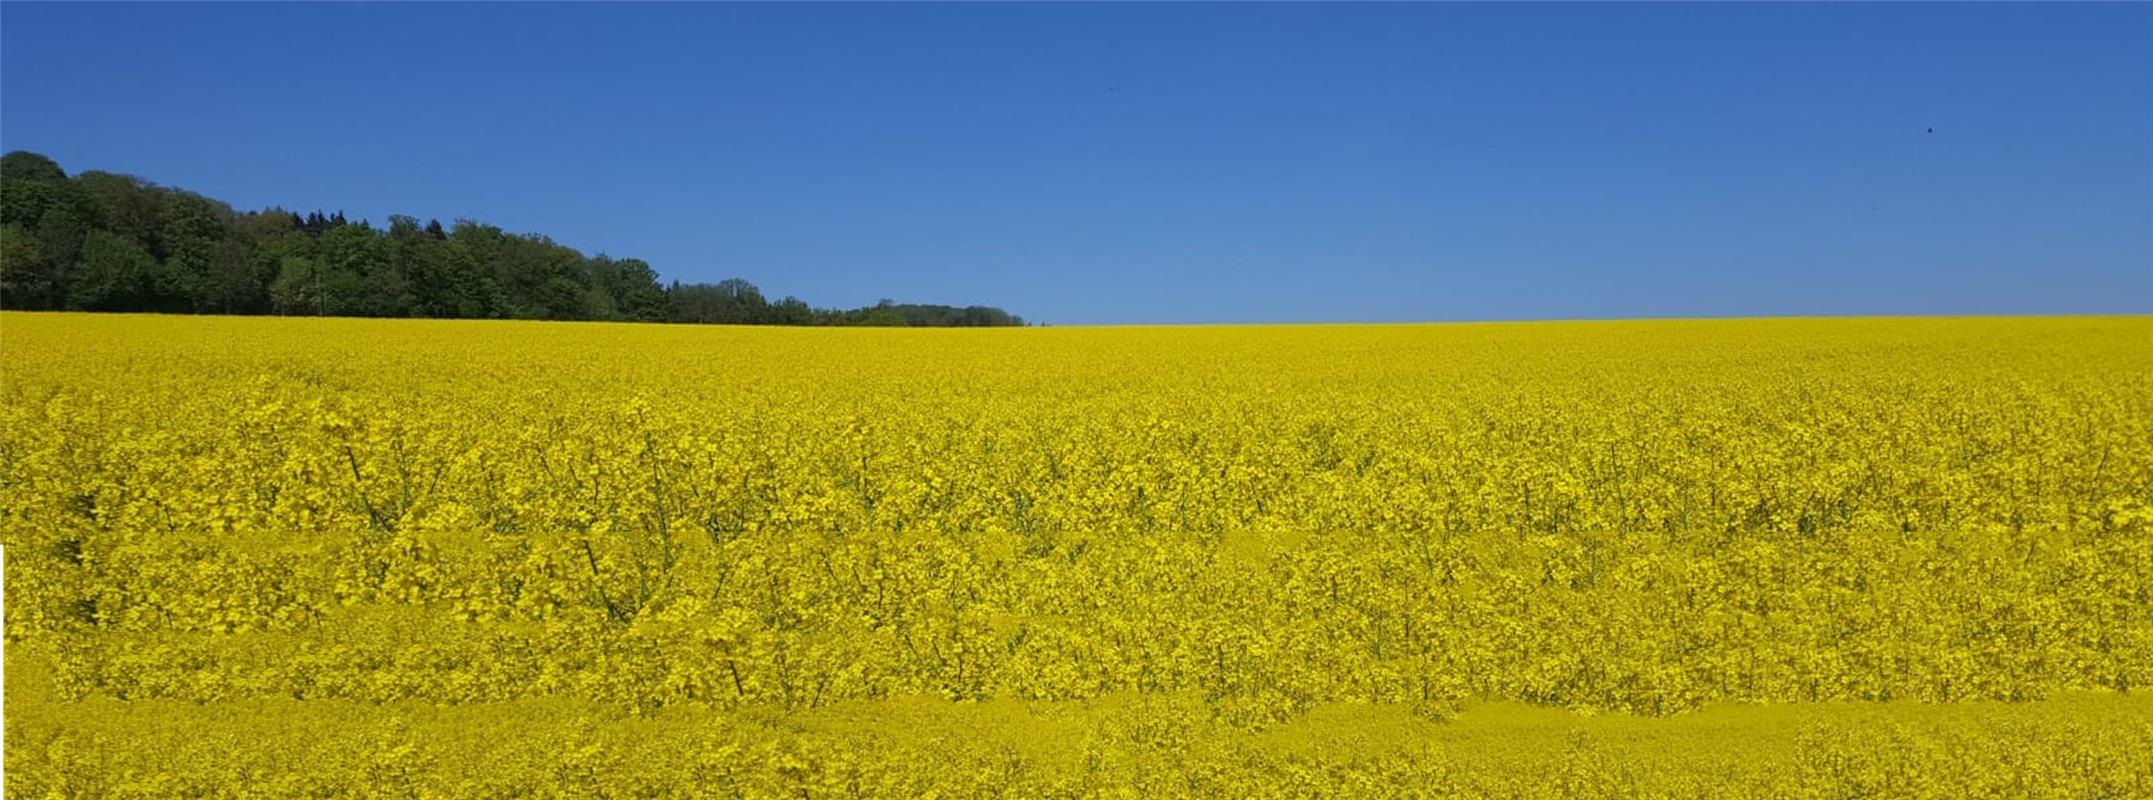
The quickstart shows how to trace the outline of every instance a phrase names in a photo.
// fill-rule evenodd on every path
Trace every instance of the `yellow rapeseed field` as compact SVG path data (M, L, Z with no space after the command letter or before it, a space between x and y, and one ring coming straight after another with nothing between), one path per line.
M1744 320L1357 326L903 330L0 314L0 544L6 545L7 796L869 796L2128 797L2153 791L2153 464L2153 318Z

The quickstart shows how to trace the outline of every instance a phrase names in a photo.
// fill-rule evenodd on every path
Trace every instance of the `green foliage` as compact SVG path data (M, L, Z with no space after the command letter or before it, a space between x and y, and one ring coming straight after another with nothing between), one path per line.
M67 179L64 171L52 160L42 155L25 151L12 151L0 157L0 179L12 181L17 180L39 183L56 183Z
M65 173L50 159L34 153L15 151L0 157L0 224L35 225L45 212L64 200Z
M174 303L175 281L145 249L121 235L105 230L95 230L85 238L80 268L67 283L66 305L70 310L121 311L154 310Z
M43 302L50 292L48 277L42 269L44 246L33 231L21 225L0 225L0 303L13 302L17 299L32 302Z
M790 297L773 304L753 285L737 278L713 284L663 283L643 260L586 255L539 235L517 235L474 221L458 221L452 228L393 215L386 230L318 212L303 216L276 208L241 213L218 201L130 176L92 170L72 177L43 155L16 150L0 160L0 224L9 228L0 273L0 308L34 310L148 311L178 313L693 322L722 324L942 326L1021 325L1023 320L996 308L885 304L856 310L817 309Z

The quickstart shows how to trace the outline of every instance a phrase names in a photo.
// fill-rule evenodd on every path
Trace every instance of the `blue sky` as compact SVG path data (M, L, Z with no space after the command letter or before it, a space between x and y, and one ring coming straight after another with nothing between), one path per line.
M822 306L904 301L996 304L1045 323L1370 321L1834 314L2153 313L2153 5L432 5L76 5L0 4L0 147L45 152L68 169L130 172L239 205L482 220L591 251L647 259L668 279L742 278Z

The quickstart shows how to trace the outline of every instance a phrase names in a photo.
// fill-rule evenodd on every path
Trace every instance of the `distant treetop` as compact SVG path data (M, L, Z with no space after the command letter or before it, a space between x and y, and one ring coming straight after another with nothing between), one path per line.
M736 278L713 283L662 283L654 269L642 260L586 255L538 234L510 234L495 226L461 219L446 227L439 221L392 215L385 229L316 210L303 215L279 207L244 213L204 196L125 175L90 170L71 177L55 162L40 154L17 150L0 157L0 309L636 321L772 325L1015 326L1025 322L1000 308L882 303L852 310L817 308L791 296L769 302L755 285Z

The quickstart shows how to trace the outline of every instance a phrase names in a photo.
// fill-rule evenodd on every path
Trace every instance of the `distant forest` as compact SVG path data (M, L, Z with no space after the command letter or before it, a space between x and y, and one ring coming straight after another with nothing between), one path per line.
M734 324L874 326L1013 326L1024 320L999 308L882 303L851 310L817 308L791 296L773 302L744 279L707 283L663 283L650 265L638 259L589 256L537 234L510 234L497 227L464 219L448 225L392 215L385 229L319 211L303 215L280 208L242 213L215 199L120 174L90 170L70 177L51 158L18 150L0 157L0 309L397 317L647 321Z

